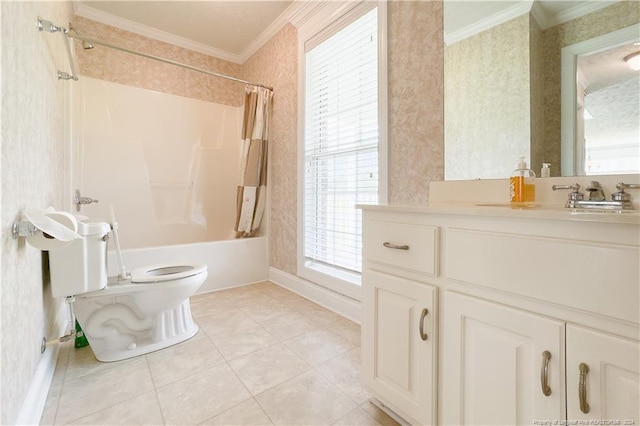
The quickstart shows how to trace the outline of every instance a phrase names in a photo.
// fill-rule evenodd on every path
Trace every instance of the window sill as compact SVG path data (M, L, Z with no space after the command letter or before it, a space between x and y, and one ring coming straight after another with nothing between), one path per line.
M306 260L303 266L299 267L298 275L314 283L330 289L336 292L359 301L361 300L361 274L353 273L308 260Z

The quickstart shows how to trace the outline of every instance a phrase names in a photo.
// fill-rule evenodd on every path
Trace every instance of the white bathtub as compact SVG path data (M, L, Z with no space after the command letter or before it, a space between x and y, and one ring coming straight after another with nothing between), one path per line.
M122 250L123 258L126 269L130 271L136 268L161 263L205 263L208 267L208 277L197 293L204 293L216 290L263 281L268 278L267 242L266 236L246 239L218 241ZM108 256L108 271L110 276L118 274L118 265L114 251L109 251Z

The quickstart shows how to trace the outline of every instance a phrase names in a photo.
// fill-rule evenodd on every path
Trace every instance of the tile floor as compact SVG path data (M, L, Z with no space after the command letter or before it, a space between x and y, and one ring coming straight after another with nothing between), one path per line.
M95 360L90 348L75 349L68 343L62 350L40 424L104 424L141 425L145 424L278 425L397 425L393 420L369 402L369 395L359 386L360 366L360 326L270 282L256 284L197 296L191 299L192 313L201 330L195 337L178 345L137 358L113 363L101 363Z

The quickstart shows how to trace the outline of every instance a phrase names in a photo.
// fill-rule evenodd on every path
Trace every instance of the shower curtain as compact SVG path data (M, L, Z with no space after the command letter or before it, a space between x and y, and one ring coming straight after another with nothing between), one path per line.
M242 135L241 173L237 190L236 223L235 227L236 233L236 238L242 238L254 236L259 229L265 208L266 198L267 165L268 145L268 136L273 92L269 89L247 86L244 107L244 113Z

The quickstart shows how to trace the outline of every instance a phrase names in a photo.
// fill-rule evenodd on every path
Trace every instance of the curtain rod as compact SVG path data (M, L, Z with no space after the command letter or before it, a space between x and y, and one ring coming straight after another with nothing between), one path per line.
M142 57L169 64L181 67L202 73L250 85L267 89L273 91L273 88L265 85L244 80L223 74L196 67L175 61L152 55L124 48L119 46L113 45L97 39L94 39L80 35L72 28L65 34L71 38L80 40L91 45L99 45Z

